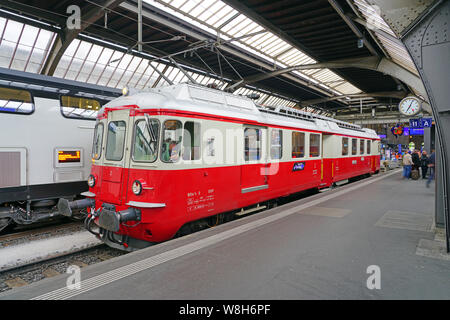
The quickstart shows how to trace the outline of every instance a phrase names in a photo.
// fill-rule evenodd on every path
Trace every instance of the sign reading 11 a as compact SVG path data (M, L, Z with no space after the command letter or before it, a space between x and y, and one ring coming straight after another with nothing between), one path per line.
M411 119L409 120L411 129L412 128L431 128L432 124L432 118L420 118L418 119Z

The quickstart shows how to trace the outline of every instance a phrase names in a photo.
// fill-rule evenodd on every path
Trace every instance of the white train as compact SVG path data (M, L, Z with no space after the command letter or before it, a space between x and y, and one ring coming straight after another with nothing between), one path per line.
M49 219L60 214L56 207L56 200L60 198L75 199L88 189L86 182L91 166L91 152L93 132L97 110L111 99L120 95L120 90L0 68L0 224L0 231L10 224L29 224Z

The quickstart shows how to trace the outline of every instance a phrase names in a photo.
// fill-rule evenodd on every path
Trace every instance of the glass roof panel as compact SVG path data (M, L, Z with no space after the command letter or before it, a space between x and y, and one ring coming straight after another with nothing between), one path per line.
M193 5L197 5L205 10L202 11L198 10L187 11L187 3L178 8L188 21L199 23L205 28L215 30L225 37L232 38L235 36L240 36L251 30L256 30L253 26L261 26L257 23L243 14L240 14L224 25L226 21L235 15L238 12L220 0L188 0ZM242 39L235 42L238 45L246 47L251 52L257 52L265 58L279 63L279 67L291 66L295 65L315 63L316 61L299 50L288 50L291 46L283 40L270 32L264 34ZM154 5L159 4L166 8L170 8L174 3L169 0L143 0ZM320 86L334 93L334 89L323 84ZM209 17L205 16L207 11L213 14ZM352 85L350 85L355 90L361 91ZM207 17L207 19L200 19L200 14L202 18ZM330 77L338 76L330 74ZM281 53L281 56L276 56Z

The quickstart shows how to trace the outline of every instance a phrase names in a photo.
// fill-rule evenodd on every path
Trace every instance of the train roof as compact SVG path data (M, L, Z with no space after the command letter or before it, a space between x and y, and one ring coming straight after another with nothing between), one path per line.
M253 121L264 124L291 127L310 130L315 130L335 134L347 135L375 139L380 139L374 130L349 123L288 107L256 105L250 98L198 85L185 83L153 89L145 92L132 93L118 98L106 104L103 108L113 108L134 105L142 109L169 109L186 111ZM101 109L99 116L103 113Z

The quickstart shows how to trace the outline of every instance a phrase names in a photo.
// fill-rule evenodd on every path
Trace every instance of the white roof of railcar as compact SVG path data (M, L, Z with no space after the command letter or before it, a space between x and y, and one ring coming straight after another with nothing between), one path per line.
M355 136L374 139L379 139L375 131L331 118L301 111L293 108L285 107L258 106L249 98L202 86L190 84L178 84L170 86L153 89L147 91L120 97L108 103L103 107L118 107L126 105L136 105L140 108L145 109L167 109L182 110L199 113L210 114L234 118L244 119L261 123L272 125L291 127L309 130L315 130L344 135ZM99 114L103 114L100 110Z

